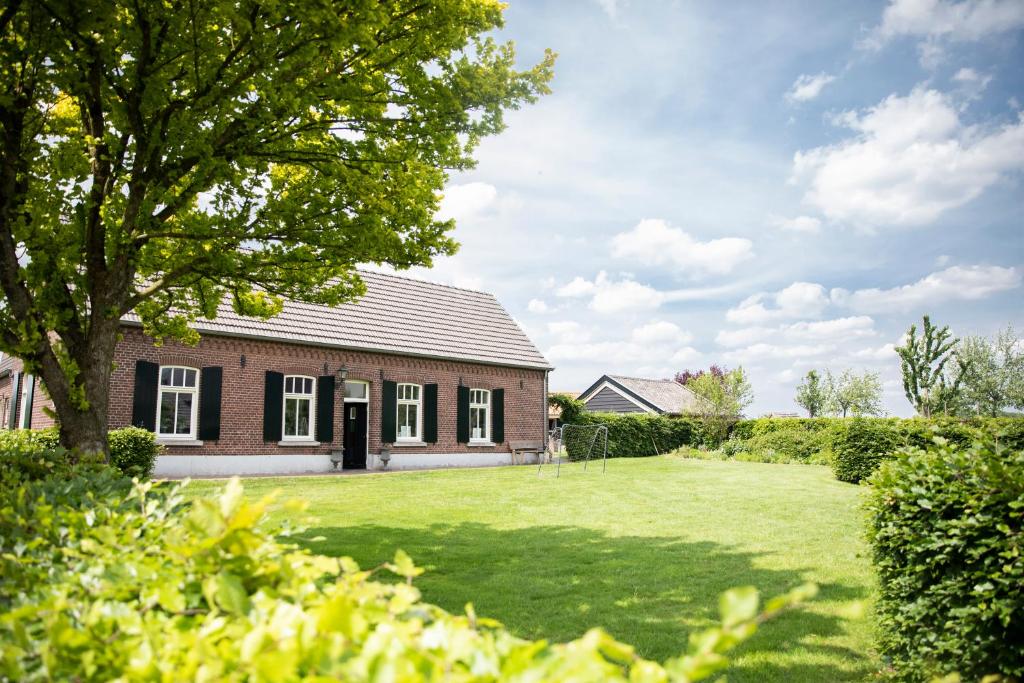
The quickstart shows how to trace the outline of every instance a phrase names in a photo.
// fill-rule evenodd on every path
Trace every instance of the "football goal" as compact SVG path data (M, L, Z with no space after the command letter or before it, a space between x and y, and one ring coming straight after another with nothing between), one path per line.
M602 472L606 471L608 436L608 429L606 425L600 424L587 425L565 424L554 431L553 437L555 441L556 477L560 476L560 469L562 460L567 458L570 462L583 462L583 470L586 471L590 460L600 459L602 463ZM544 459L540 459L538 466L538 477L541 473Z

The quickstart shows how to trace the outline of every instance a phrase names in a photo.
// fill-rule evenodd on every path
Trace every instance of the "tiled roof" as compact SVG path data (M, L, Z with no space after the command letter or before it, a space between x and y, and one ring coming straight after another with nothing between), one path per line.
M495 365L549 369L549 363L493 295L394 275L361 270L360 274L366 285L366 294L355 302L332 307L323 305L286 301L281 314L266 320L235 315L228 302L221 303L215 320L198 319L193 327L201 333L274 339L332 347L486 363ZM134 316L126 316L126 322L138 322Z
M666 413L677 414L693 412L699 399L693 392L681 384L671 379L653 379L608 375L609 378Z

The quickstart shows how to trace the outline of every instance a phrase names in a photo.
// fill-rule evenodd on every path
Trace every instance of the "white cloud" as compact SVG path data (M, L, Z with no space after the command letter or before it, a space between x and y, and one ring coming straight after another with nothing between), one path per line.
M822 344L816 345L777 345L765 343L758 343L744 348L725 352L722 357L731 362L748 363L754 363L766 360L785 359L800 359L814 356L818 356L833 350L835 346Z
M687 343L693 340L692 334L685 332L674 323L666 321L655 321L636 328L632 331L631 338L635 343L650 345Z
M672 363L678 365L690 363L693 363L701 359L702 355L697 349L687 346L678 350L672 355L670 359Z
M875 336L874 320L868 316L853 316L828 320L809 322L798 322L785 327L782 331L785 336L791 339L802 340L832 340L839 341L857 337Z
M960 82L975 82L982 79L979 73L972 68L965 67L960 69L959 69L953 77L953 80Z
M681 269L690 275L717 274L728 274L739 264L753 256L752 242L748 239L731 237L701 242L679 228L672 226L662 219L643 219L631 230L615 235L612 240L612 252L615 257L632 259L649 266L667 265Z
M709 299L735 290L735 284L705 288L687 288L671 290L659 290L636 281L629 276L625 276L620 280L611 279L605 271L600 271L593 282L577 275L572 281L555 290L557 296L569 298L579 298L590 297L589 308L600 313L616 313L633 310L650 310L659 308L663 303Z
M594 0L608 16L613 20L617 18L619 7L619 0Z
M852 356L858 359L870 361L878 361L891 360L896 358L895 344L889 343L879 347L871 347L862 349L853 353Z
M806 185L804 201L832 219L866 227L926 225L943 213L971 201L1006 174L1024 168L1024 115L1015 122L996 128L962 125L955 105L944 93L919 87L906 96L892 95L865 112L847 112L834 118L836 123L856 132L852 137L838 143L795 153L792 182Z
M556 290L556 295L560 297L565 297L576 298L586 296L592 294L595 289L595 284L577 275L573 280L566 284Z
M747 327L731 330L720 330L716 336L716 343L722 346L732 348L746 346L762 341L774 335L777 330L773 328L761 327L756 326L754 327Z
M730 322L746 324L755 324L777 319L818 317L829 303L829 296L824 287L819 284L803 282L796 282L774 294L755 294L742 301L738 306L727 311L726 316ZM764 301L774 302L774 307L766 307Z
M879 48L891 39L903 36L909 36L932 39L945 38L958 41L976 41L992 34L1013 31L1024 26L1024 4L1017 0L964 0L957 2L950 0L892 0L883 13L882 22L869 36L864 45L870 48Z
M914 283L889 289L869 288L847 293L841 290L837 290L837 300L855 310L866 312L905 312L948 301L981 299L995 293L1020 287L1023 275L1020 268L976 265L972 266L955 266L930 274Z
M769 220L769 225L776 228L786 231L798 233L814 234L820 232L821 223L820 219L810 216L803 215L792 218L787 218L779 216L772 216Z
M445 189L438 213L439 218L461 220L479 213L494 203L497 197L497 190L493 185L481 182L469 182L471 183L451 185Z
M546 302L540 299L532 298L527 305L527 310L532 313L539 314L547 313L550 310Z
M835 76L823 72L815 75L803 74L799 76L785 95L786 99L792 102L803 102L815 99L827 85L835 81Z

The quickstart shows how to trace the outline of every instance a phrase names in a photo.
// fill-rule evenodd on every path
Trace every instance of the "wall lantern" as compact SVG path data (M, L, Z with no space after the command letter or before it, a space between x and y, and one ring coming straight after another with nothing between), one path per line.
M337 371L337 375L341 382L343 382L347 379L348 371L347 365L343 364Z
M240 367L244 368L246 365L247 360L245 354L240 355Z

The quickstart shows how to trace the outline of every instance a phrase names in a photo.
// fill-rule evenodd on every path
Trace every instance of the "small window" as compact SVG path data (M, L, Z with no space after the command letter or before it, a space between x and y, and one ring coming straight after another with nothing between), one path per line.
M490 391L482 389L470 389L470 442L490 442L489 418Z
M368 397L368 385L366 382L349 380L345 382L345 399L351 401L358 401L356 402L366 401Z
M282 434L284 439L310 439L313 432L313 405L315 389L315 383L313 377L299 376L286 376L284 382L284 421Z
M159 436L178 438L195 438L198 401L198 371L193 368L174 366L161 366L160 371L160 381L158 401L157 427Z
M399 384L397 388L397 439L401 441L419 441L421 437L421 386L414 384Z

